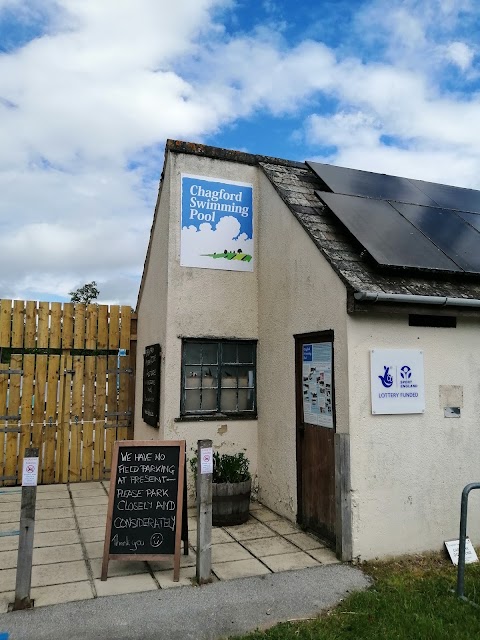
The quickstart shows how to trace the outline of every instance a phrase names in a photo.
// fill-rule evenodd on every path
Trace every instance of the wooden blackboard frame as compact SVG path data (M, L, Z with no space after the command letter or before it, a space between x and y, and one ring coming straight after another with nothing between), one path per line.
M112 462L106 528L101 578L102 582L107 579L109 560L155 561L171 558L172 554L110 554L110 545L117 473L120 448L149 447L160 449L167 447L179 447L178 479L176 511L175 531L174 570L174 583L179 581L182 528L182 518L184 507L185 451L185 441L157 441L153 440L141 441L115 441Z
M143 373L142 402L142 419L149 425L158 429L159 424L160 404L160 388L161 366L161 347L159 343L145 346ZM155 366L153 380L148 379L147 372L152 371L152 367L147 364L147 356L155 357ZM153 381L153 401L147 401L146 397L148 390L148 383ZM150 411L153 415L151 415L146 411Z

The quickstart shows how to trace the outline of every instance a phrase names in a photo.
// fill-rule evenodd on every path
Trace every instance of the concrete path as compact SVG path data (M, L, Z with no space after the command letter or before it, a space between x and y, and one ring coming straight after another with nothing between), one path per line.
M360 570L340 563L304 569L216 583L195 588L191 587L92 599L25 611L0 615L0 637L2 631L10 634L9 640L130 640L215 640L274 625L278 622L294 619L310 618L335 605L351 591L365 589L370 583Z

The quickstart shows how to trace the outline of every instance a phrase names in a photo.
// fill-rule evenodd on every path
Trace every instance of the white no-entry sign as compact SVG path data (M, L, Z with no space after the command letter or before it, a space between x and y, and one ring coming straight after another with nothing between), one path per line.
M201 450L201 474L213 474L213 448L205 448Z

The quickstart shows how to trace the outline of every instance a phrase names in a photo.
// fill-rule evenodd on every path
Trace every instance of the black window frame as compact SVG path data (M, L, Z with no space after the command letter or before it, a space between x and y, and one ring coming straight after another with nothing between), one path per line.
M181 394L180 411L181 419L236 418L242 418L246 419L257 418L257 340L253 339L205 338L182 338L181 373ZM210 366L202 363L196 364L186 363L186 346L190 344L201 344L216 345L217 351L217 364L212 366L218 367L217 375L216 400L216 409L202 409L186 410L186 380L188 367ZM246 367L250 366L253 370L253 386L239 387L238 373L235 387L221 387L222 371L227 367ZM251 345L253 362L228 362L223 360L223 353L225 345ZM231 390L232 388L236 389L237 408L233 410L220 410L222 389ZM239 389L251 389L253 394L253 409L238 410ZM200 382L200 395L204 391Z

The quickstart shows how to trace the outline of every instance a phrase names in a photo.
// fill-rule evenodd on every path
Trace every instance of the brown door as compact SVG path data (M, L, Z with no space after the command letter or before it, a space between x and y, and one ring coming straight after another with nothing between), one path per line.
M302 526L315 532L335 543L335 472L334 439L335 428L334 393L333 330L296 337L296 359L297 475L298 521Z

